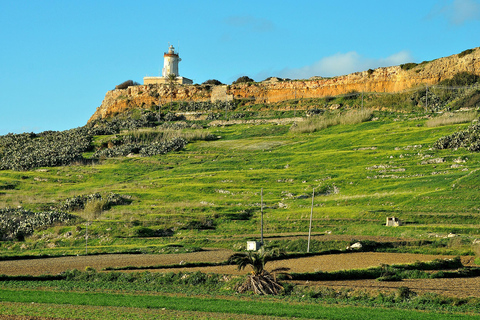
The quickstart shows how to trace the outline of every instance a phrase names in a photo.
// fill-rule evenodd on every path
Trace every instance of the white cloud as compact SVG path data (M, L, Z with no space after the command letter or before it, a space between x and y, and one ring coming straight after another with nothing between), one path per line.
M468 21L475 20L480 20L480 2L475 0L455 0L448 4L434 8L428 17L437 16L442 16L446 18L449 22L451 24L459 26L463 24Z
M286 78L301 79L305 79L314 76L318 76L329 77L343 75L359 71L363 71L380 67L391 66L414 61L410 53L406 51L401 51L385 58L375 59L362 56L356 52L352 51L347 53L338 53L332 56L323 58L320 60L310 65L299 68L285 68L278 73L278 76Z

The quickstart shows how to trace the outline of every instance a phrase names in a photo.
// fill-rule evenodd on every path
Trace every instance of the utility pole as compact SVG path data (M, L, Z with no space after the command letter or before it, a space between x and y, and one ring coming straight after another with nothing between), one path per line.
M263 246L264 241L263 238L263 188L261 188L261 245Z
M309 253L310 247L311 235L312 223L313 217L313 213L314 195L314 189L313 187L312 196L312 200L311 211L310 220L309 231L308 238L307 253Z
M88 255L88 228L89 222L87 222L86 225L86 232L85 236L86 246L85 250L86 248L86 255Z

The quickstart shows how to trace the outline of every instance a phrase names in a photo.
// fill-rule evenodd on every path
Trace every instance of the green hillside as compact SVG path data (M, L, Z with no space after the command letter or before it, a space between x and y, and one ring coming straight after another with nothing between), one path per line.
M31 213L54 211L67 212L75 216L66 222L35 226L35 232L1 242L3 249L9 248L9 254L76 254L85 252L86 221L90 221L88 228L90 252L118 252L122 251L167 252L174 250L194 250L198 247L217 246L241 249L247 239L259 239L261 191L263 187L265 235L269 241L281 241L282 237L293 236L303 239L308 231L312 192L315 188L313 234L350 235L352 240L361 235L391 236L414 240L432 240L436 245L408 249L447 253L473 253L472 242L480 233L478 222L480 215L480 154L463 148L440 150L432 147L437 140L469 127L471 122L431 126L433 114L385 112L376 111L362 123L346 124L342 119L322 129L302 134L298 127L309 121L297 122L294 126L289 119L293 112L256 113L256 118L284 118L282 124L260 121L233 125L211 126L204 120L182 122L191 125L175 131L190 141L183 149L153 156L101 157L93 161L93 151L128 135L144 142L166 134L167 128L157 127L122 131L116 134L93 136L91 151L83 153L84 160L72 165L38 168L25 171L0 170L0 208L9 208L10 212L26 210ZM383 226L388 216L396 216L404 222L403 226L395 228ZM317 116L317 120L338 117L345 119L347 111L336 111ZM456 239L444 238L450 233L462 235Z

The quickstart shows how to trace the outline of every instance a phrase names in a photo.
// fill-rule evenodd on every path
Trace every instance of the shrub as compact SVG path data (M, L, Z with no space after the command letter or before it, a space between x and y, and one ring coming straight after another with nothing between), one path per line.
M433 148L438 149L446 149L465 148L471 151L480 151L480 124L476 123L468 127L466 130L460 131L448 136L445 136L439 139L433 144Z
M108 195L104 196L98 193L91 194L78 196L67 198L64 202L57 207L61 210L68 211L73 211L86 209L88 203L101 202L102 210L106 210L113 206L120 205L125 205L131 203L131 196L125 195L121 195L114 193L109 193ZM93 207L89 208L93 210Z
M206 85L204 84L209 85L222 85L223 83L218 80L214 79L209 79L202 83L202 84Z
M407 300L416 295L417 294L410 289L410 288L403 286L402 286L398 288L395 295L395 300L398 301L403 301Z
M344 100L353 100L357 99L357 97L361 94L358 91L354 90L351 91L343 95L342 96Z
M84 160L82 153L88 151L92 148L91 143L92 137L85 128L78 128L60 132L48 131L37 134L32 133L26 134L9 134L0 137L0 145L4 147L0 157L0 170L27 170L39 167L49 167L67 165L78 161L82 162Z
M453 101L449 105L449 106L452 110L456 110L461 108L472 109L477 107L480 106L480 90L474 90L465 95L460 96L460 98Z
M400 65L401 69L406 71L411 69L417 66L419 64L415 63L405 63Z
M105 199L99 198L101 199L95 199L88 201L85 205L84 212L85 216L84 217L89 219L90 220L98 218L102 213L102 212L108 208L108 204L106 199Z
M458 54L458 58L463 58L463 57L472 53L476 50L472 49L468 49L466 50L465 50Z
M461 72L454 75L451 79L447 79L442 81L438 83L438 85L449 86L467 86L472 85L476 83L480 80L480 76L464 71L466 72Z
M78 217L62 212L53 211L41 212L34 212L22 209L17 209L5 208L0 210L0 234L3 240L24 240L25 236L31 235L36 229L45 228L53 225L59 223L63 224L75 221Z
M156 142L141 148L140 153L143 156L152 156L167 153L171 151L176 151L182 149L187 143L186 139L180 138L174 138L170 140L162 142Z
M215 229L215 223L213 219L205 218L205 217L199 220L192 220L186 223L181 229L189 229L200 230Z
M247 83L250 82L255 82L254 80L247 76L242 76L240 77L235 81L231 84Z
M115 89L125 89L129 87L130 86L135 86L140 84L131 80L126 80L128 81L125 81L115 87Z

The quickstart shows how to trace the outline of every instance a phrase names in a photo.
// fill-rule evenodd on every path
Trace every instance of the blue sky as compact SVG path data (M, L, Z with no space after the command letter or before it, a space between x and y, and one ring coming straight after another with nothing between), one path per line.
M247 75L259 82L270 76L294 78L308 78L312 76L335 76L377 67L429 60L458 53L464 50L480 46L480 0L404 0L376 1L372 0L250 1L187 1L57 0L31 1L0 0L0 134L52 130L64 130L84 125L102 101L107 90L128 79L143 83L143 76L159 76L163 65L163 52L167 50L169 42L179 49L182 60L179 66L180 75L193 79L196 84L209 79L216 79L229 84L240 76Z

